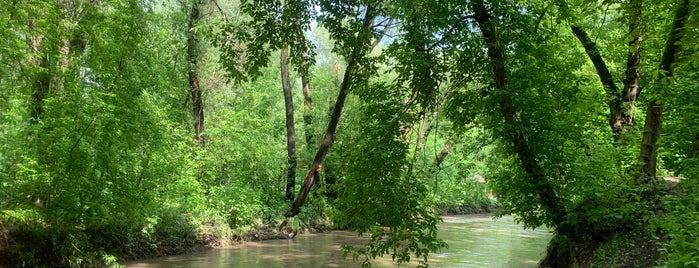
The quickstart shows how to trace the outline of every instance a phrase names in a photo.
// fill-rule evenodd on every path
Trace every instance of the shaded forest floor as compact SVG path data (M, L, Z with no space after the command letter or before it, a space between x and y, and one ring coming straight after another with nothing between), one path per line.
M682 241L688 238L692 240L695 234L685 234L693 227L685 225L691 217L679 216L673 209L679 204L691 203L696 194L689 188L683 187L677 178L666 178L664 183L656 185L652 191L646 192L647 196L635 201L619 202L615 205L609 204L611 214L603 215L597 220L587 219L574 226L579 231L563 235L555 233L548 247L546 256L542 261L541 267L639 267L676 266L667 262L672 260L671 254L684 254L693 252L691 247L687 247ZM631 213L621 216L618 212L625 210ZM687 267L689 262L685 262L681 267ZM671 237L678 241L671 241ZM681 246L677 247L678 242Z

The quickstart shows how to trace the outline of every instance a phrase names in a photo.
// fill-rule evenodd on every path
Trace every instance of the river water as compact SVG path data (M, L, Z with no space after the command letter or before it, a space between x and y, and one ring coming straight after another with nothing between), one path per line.
M523 230L522 226L514 223L509 216L494 221L491 215L445 216L444 222L439 224L439 236L449 244L448 248L430 255L429 262L431 267L536 267L538 262L544 255L546 246L552 235L547 230ZM361 262L353 262L351 257L344 259L342 255L341 244L360 244L363 238L358 238L355 233L344 231L335 231L317 234L300 234L292 240L273 240L258 242L250 242L223 249L215 249L192 254L167 257L136 261L127 263L127 267L140 268L171 267L198 267L202 268L219 267L281 268L292 267L359 267ZM403 264L399 266L391 261L390 256L372 261L373 267L415 267L417 263Z

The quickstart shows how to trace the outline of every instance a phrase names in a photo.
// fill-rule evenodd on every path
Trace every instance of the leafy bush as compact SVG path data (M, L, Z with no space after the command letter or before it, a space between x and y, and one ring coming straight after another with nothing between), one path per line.
M682 181L679 186L683 193L678 195L667 195L663 200L663 207L667 214L658 216L652 220L652 226L658 227L667 238L667 242L662 245L662 251L664 255L665 262L663 265L669 267L680 267L699 266L699 191L699 181L695 178L689 178Z

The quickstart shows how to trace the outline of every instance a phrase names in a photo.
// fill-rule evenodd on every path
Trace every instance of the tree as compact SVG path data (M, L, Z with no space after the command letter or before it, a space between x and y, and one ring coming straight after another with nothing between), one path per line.
M358 12L343 15L342 11L332 7L332 1L321 1L321 8L328 9L328 14L324 17L320 17L320 22L326 26L338 44L335 49L346 58L348 62L330 120L323 138L317 151L312 165L294 202L284 216L291 217L298 215L313 185L316 181L317 175L322 170L322 164L332 144L341 117L345 102L350 90L350 86L354 83L362 83L353 80L360 67L359 63L364 61L373 48L371 45L375 38L379 39L383 36L374 37L371 31L374 20L376 17L377 7L369 5L364 8L363 17L349 17L349 15L354 15ZM356 37L347 33L342 32L347 30L343 27L348 27L357 31ZM347 16L351 23L347 26L343 26L341 22L345 17ZM357 7L350 5L346 7L358 9Z
M226 25L223 38L217 42L224 47L224 60L231 77L237 80L254 79L259 75L260 68L267 65L271 51L281 50L280 62L281 81L285 104L287 139L287 158L286 195L287 199L292 200L295 186L297 161L296 156L294 112L289 73L289 60L293 63L299 73L303 76L307 75L308 67L313 61L312 45L305 37L305 31L309 29L310 21L315 17L310 0L280 0L274 1L250 0L241 2L240 9L251 18L246 25ZM233 35L241 42L245 44L245 48L231 44L228 35ZM242 68L238 68L237 61L242 55L246 55Z
M13 120L1 123L14 131L2 133L3 155L0 159L0 178L3 194L8 191L21 198L10 197L1 201L3 229L7 219L5 211L23 211L32 216L12 218L7 226L16 232L16 254L2 260L12 266L90 266L111 265L116 261L110 254L127 253L132 249L126 242L144 229L151 234L169 222L176 223L177 219L168 216L197 207L198 202L172 202L176 199L194 201L182 194L172 199L174 191L197 192L198 185L189 172L185 142L180 138L189 132L179 128L184 94L173 94L173 89L188 89L185 64L174 64L176 54L185 55L182 32L171 29L173 21L161 13L153 12L153 7L146 1L40 1L29 3L14 1L12 28L16 35L43 39L37 46L37 58L45 57L46 67L33 67L30 62L19 62L13 70L1 73L0 84L10 103L35 103L34 107L2 106L2 113L12 114ZM8 79L27 80L20 87L8 91ZM26 74L38 70L47 77L38 78ZM34 29L23 26L31 16ZM31 60L30 49L26 49L27 60ZM21 113L24 122L14 119ZM3 31L2 39L12 36ZM7 54L0 52L4 64ZM177 209L172 203L185 204ZM140 239L151 240L145 233ZM5 147L6 140L14 148Z
M555 232L542 266L586 266L601 245L615 247L615 240L656 235L656 225L669 237L667 255L680 265L696 255L691 229L682 228L694 222L696 177L699 172L699 141L697 83L697 19L692 10L694 1L572 1L402 0L398 1L280 0L208 1L210 12L219 12L222 17L208 16L205 0L179 1L117 0L107 1L7 1L0 13L0 65L0 244L16 243L0 250L0 266L110 266L109 260L152 252L173 254L213 236L220 240L262 225L292 224L276 234L285 238L302 224L321 218L369 237L366 244L344 248L368 265L377 256L391 254L398 263L417 258L426 266L429 253L446 246L437 236L438 210L465 205L464 192L485 192L482 185L467 178L482 174L498 197L500 214L511 214L527 228L549 227ZM298 157L294 113L303 114L306 147L315 154L300 188L296 190ZM304 105L303 112L294 110L293 76L300 77ZM671 174L680 178L679 186L661 184L657 177ZM322 139L316 139L314 124L326 124ZM308 40L311 29L331 37ZM324 196L312 194L327 187L331 193ZM643 132L634 126L645 115ZM208 37L219 50L212 50L203 37ZM633 110L634 105L647 107L646 112Z
M644 184L650 183L656 180L658 140L661 134L663 113L665 102L661 96L652 96L648 104L639 158L639 172L636 178L637 182ZM658 77L658 83L661 88L669 86L669 80L673 78L674 65L681 48L680 44L685 30L685 25L689 16L691 8L688 0L682 0L677 7L671 29L666 40L666 44L661 59Z
M642 0L628 1L626 18L628 22L630 40L628 44L628 52L623 90L619 90L613 77L600 53L595 42L591 40L586 31L579 26L574 24L571 25L571 29L583 46L594 66L607 95L607 103L609 107L609 124L614 135L615 142L621 143L624 135L634 124L633 115L630 108L624 107L623 102L635 102L640 94L640 90L639 86L641 57L642 37ZM569 11L564 10L567 15Z
M560 202L559 198L550 182L546 180L544 171L538 162L528 143L520 129L521 120L517 117L516 110L514 106L510 95L513 94L513 90L508 88L504 54L502 44L498 39L497 32L495 26L491 20L491 16L485 6L482 0L476 0L472 2L472 7L474 11L474 19L478 24L486 44L488 57L490 60L495 87L500 93L501 98L499 102L501 111L509 134L517 154L525 171L534 185L537 185L537 194L542 206L551 216L553 225L556 226L563 222L565 214L565 210Z
M306 142L307 146L311 147L311 145L315 144L315 139L314 134L312 129L313 121L313 117L312 113L313 107L313 103L311 95L311 86L307 72L306 74L301 74L302 86L302 94L304 98L304 107L303 114L304 130Z
M85 42L79 28L75 26L80 25L84 15L81 11L92 9L97 2L82 0L73 2L65 1L58 1L53 4L44 4L45 9L39 8L34 10L36 17L49 17L57 25L42 25L44 22L35 18L28 18L27 22L30 33L27 41L31 50L36 57L33 61L37 71L33 84L31 110L31 119L32 123L38 123L44 110L44 102L48 95L61 91L64 85L61 71L70 68L71 53L81 53L85 48Z
M281 59L280 59L282 88L285 102L287 141L287 173L286 196L287 200L293 200L295 187L297 162L296 155L296 147L295 143L296 137L294 119L294 110L291 85L289 75L288 60L289 52L287 47L281 48Z
M201 51L200 38L197 33L199 30L197 27L201 17L201 7L203 3L203 0L194 0L191 4L188 21L187 44L187 57L189 69L188 73L190 90L191 105L193 110L195 138L200 145L205 145L205 139L203 135L204 129L204 113L203 94L200 85L200 77L197 69Z

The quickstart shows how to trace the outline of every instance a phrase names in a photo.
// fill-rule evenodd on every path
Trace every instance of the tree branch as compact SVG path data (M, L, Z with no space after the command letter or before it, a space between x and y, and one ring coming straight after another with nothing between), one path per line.
M210 0L210 3L214 6L215 6L218 11L222 16L224 20L225 24L229 25L229 21L226 15L223 11L220 6L216 0Z
M379 36L375 39L371 45L370 51L371 50L373 50L380 42L386 34L390 28L393 21L393 18L390 18L383 29Z
M500 108L517 155L525 171L530 177L532 184L537 186L535 194L539 197L542 208L550 214L552 218L552 226L558 226L564 222L565 218L565 209L561 204L552 184L546 178L544 170L538 162L534 154L530 148L521 129L521 120L517 117L517 113L511 98L512 91L507 87L504 53L494 25L491 21L490 15L487 10L482 0L474 0L472 3L475 14L475 19L480 29L486 44L487 54L490 61L496 89L501 92Z
M355 73L359 64L360 57L364 56L363 53L369 54L371 50L365 50L366 46L362 44L354 46L348 63L344 75L331 117L324 136L314 158L311 168L307 174L299 192L291 207L285 213L285 217L293 217L297 215L305 202L311 188L315 183L319 173L322 169L322 165L333 142L337 130L344 106L345 101L349 93L350 86ZM363 21L362 25L366 30L370 30L371 23L375 17L375 7L368 5ZM280 226L281 230L289 223L285 221Z
M662 118L665 104L663 98L651 98L648 104L643 133L642 142L639 155L639 161L638 172L636 178L637 183L642 184L647 184L657 181L656 177L658 140L662 129ZM673 25L666 42L661 61L660 66L661 71L658 79L660 86L667 86L663 80L672 77L677 56L681 49L680 42L684 34L684 30L690 11L689 0L683 0L677 8L673 22Z
M586 53L592 62L595 68L607 95L607 103L610 109L609 124L614 134L615 141L620 141L624 129L624 125L632 125L630 116L623 111L621 96L610 72L597 47L595 42L591 40L585 31L580 27L575 25L571 25L571 30L583 46Z
M635 101L638 97L640 93L639 83L640 73L640 59L642 47L642 35L640 26L642 13L642 0L631 0L629 3L631 10L631 14L628 16L630 21L629 26L629 33L632 37L628 44L631 52L629 52L627 59L626 78L624 82L624 89L622 95L625 101Z

